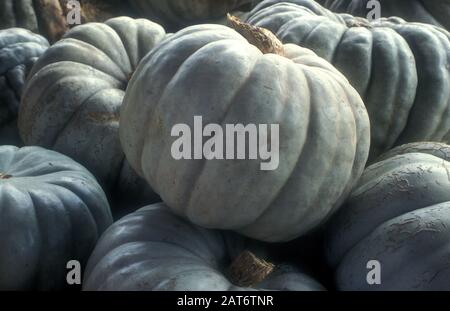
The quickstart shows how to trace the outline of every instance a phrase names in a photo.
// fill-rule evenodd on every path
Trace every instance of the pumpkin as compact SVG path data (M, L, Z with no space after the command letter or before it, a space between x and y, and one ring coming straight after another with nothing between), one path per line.
M2 0L0 3L0 29L15 27L25 28L37 33L39 33L46 37L50 42L55 42L61 38L64 34L72 25L68 25L67 18L72 7L68 0ZM97 21L101 22L112 17L128 11L120 0L80 0L80 12L81 22L84 23Z
M121 17L111 19L104 23L88 23L74 28L66 34L64 38L47 50L33 67L24 92L19 113L19 128L21 136L27 145L36 145L55 150L69 156L88 168L108 191L121 197L137 198L145 196L147 204L154 200L155 195L126 162L120 143L118 133L120 108L129 79L142 57L164 38L165 32L161 26L148 20Z
M311 0L289 0L281 2L273 0L267 0L256 6L247 19L249 23L272 30L284 43L293 43L312 50L330 62L346 76L362 97L367 108L371 122L371 140L370 163L382 153L396 146L417 141L433 141L446 142L450 141L450 34L443 29L430 25L405 22L398 18L380 19L373 22L343 14L335 14Z
M403 146L385 156L383 160L372 165L367 168L345 205L339 210L328 226L327 239L327 260L335 270L335 278L338 288L342 290L450 290L450 271L448 261L450 257L450 181L449 146L433 143L422 143L407 146ZM379 261L381 285L369 285L366 278L369 272L367 264L373 260Z
M399 155L411 153L423 153L433 155L450 162L450 146L446 144L442 143L434 142L419 142L415 143L412 143L399 146L385 153L376 160L379 162L392 157Z
M83 167L64 155L38 147L26 147L0 146L0 243L1 247L0 266L0 290L48 290L63 289L66 285L66 264L72 260L77 260L84 266L100 235L112 222L111 214L105 194L93 176Z
M276 266L256 256L255 253L263 253L261 246L257 246L241 237L228 232L209 230L196 226L174 215L164 204L160 203L146 207L126 216L114 224L103 234L91 256L84 274L83 289L89 291L97 290L118 291L154 290L159 291L210 291L266 289L275 290L325 290L320 284L293 266L289 265Z
M5 145L7 144L20 145L20 140L17 127L17 117L23 86L27 74L38 57L43 54L49 45L46 39L25 29L15 28L4 30L0 30L0 145Z
M450 30L450 4L448 0L379 0L381 11L381 15L385 17L396 16L400 17L408 21L413 22L429 23ZM357 16L365 17L374 9L369 0L321 0L324 6L335 12L348 13Z
M159 22L168 28L174 28L176 29L181 27L208 21L217 20L221 18L225 18L226 13L251 5L251 0L128 0L138 13L139 12L146 17Z
M170 36L149 53L139 65L128 86L121 112L120 137L127 159L138 174L145 178L171 209L198 225L209 228L233 230L252 238L269 242L289 241L307 232L319 224L338 207L365 166L369 143L369 123L366 111L359 95L336 69L309 50L293 45L283 45L267 30L256 28L230 17L230 22L242 35L231 28L219 25L202 25L192 26ZM271 150L278 148L279 164L264 170L262 159L238 159L215 154L210 160L191 160L173 155L172 149L179 139L172 136L173 129L180 124L195 130L197 116L201 116L204 124L252 125L279 125L279 137L272 138ZM251 148L249 140L241 141L242 151ZM227 153L235 154L236 150L228 149ZM217 131L214 136L220 141Z

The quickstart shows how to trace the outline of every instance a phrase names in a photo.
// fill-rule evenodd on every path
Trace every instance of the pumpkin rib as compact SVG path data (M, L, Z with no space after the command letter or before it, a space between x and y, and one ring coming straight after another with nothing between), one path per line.
M65 62L71 62L79 64L83 64L90 68L101 72L115 79L123 84L126 79L127 74L120 66L116 64L112 58L98 48L92 45L74 38L66 38L61 40L53 46L49 53L44 54L30 73L30 77L32 77L49 65L54 65ZM108 62L104 65L113 66L116 70L108 72L104 70L104 68L93 67L90 62L92 58L81 60L78 57L79 53L86 53L93 54L97 53L107 58ZM75 60L71 60L72 56L65 52L76 51L78 52L72 55L79 59ZM53 58L55 54L58 58L55 60L48 60L45 58ZM58 49L61 49L61 54L58 53ZM115 75L120 72L121 76ZM42 62L44 65L40 66ZM68 55L70 59L67 59Z
M234 94L230 99L227 105L227 107L224 111L223 116L221 120L216 123L219 124L224 128L224 123L230 111L233 104L237 105L238 103L234 103L238 95L247 87L254 72L257 63L258 63L259 59L254 61L251 67L247 73L247 76L243 80L240 86L235 90L233 90ZM203 159L201 168L199 169L193 182L192 181L193 188L195 185L198 181L204 172L207 161L206 159ZM193 205L192 202L192 196L194 193L193 189L192 189L188 198L187 201L188 202L185 209L185 213L190 214L189 210L191 210ZM223 40L219 40L209 44L205 45L201 48L195 53L191 54L190 56L186 61L195 57L197 52L199 52L203 49L206 50L214 44L217 44ZM180 70L181 70L182 66L179 66ZM170 83L166 84L170 86Z
M196 54L200 52L200 50L207 46L204 46L191 52L191 54L186 57L177 67L174 73L171 75L164 88L160 93L159 97L156 101L158 102L154 106L153 111L158 111L161 106L161 100L167 95L168 89L171 85L178 77L178 75L189 60L193 59ZM142 146L137 154L141 155L141 163L142 163L145 163L144 155L144 151L149 144L144 137L144 142L139 146ZM149 133L150 131L151 122L148 121L153 117L150 115L145 119L145 124L147 124L146 129L143 133ZM161 166L159 162L160 162L161 156L158 160L158 165L156 165L156 170L155 175L160 176L161 175L160 170ZM192 199L187 199L189 203ZM153 186L157 189L158 185ZM141 170L144 165L141 164ZM205 164L205 160L202 160L204 164ZM174 42L177 39L173 39ZM155 50L155 55L157 52Z
M96 187L98 189L94 189L94 187L86 187L78 188L74 186L74 184L67 183L63 181L58 182L47 182L47 184L57 186L61 188L71 192L75 196L80 199L83 204L83 208L90 217L96 226L97 239L100 238L102 232L108 225L109 219L113 219L111 213L108 209L106 212L106 217L102 217L102 213L98 212L94 213L96 211L101 209L101 206L96 206L95 202L89 202L91 196L95 196L94 190L98 191L102 190L100 186ZM89 209L88 206L94 206L96 209ZM90 177L95 178L93 175Z
M279 198L285 190L288 184L292 179L296 169L304 160L305 155L303 151L308 150L307 146L311 145L311 141L309 133L311 133L313 128L313 122L311 122L313 113L311 100L313 97L311 93L310 82L307 78L305 72L301 72L304 81L306 85L306 88L309 92L308 97L308 106L311 108L307 111L309 115L307 119L309 120L305 133L306 138L293 166L291 171L288 175L288 178L285 179L283 183L279 188L279 189L270 202L268 202L267 207L263 209L259 216L256 217L252 223L256 223L261 222L262 218L266 216L270 209ZM251 224L247 224L247 226L251 226ZM242 232L246 232L245 228Z
M139 167L133 168L142 175L142 169L144 161L142 157L143 156L143 152L146 144L144 136L140 138L138 144L139 151L136 153L140 159L139 161L140 163ZM148 54L143 60L141 64L144 64L146 59L150 58L152 54L153 55L159 55L160 47L156 47L153 51ZM148 121L152 118L152 114L149 114L143 121L144 124L148 124L145 127L144 133L149 133L149 126L150 122ZM156 101L157 103L152 111L155 111L159 105L159 102L165 92L165 89L159 92L159 97ZM166 85L166 89L171 81L175 75L174 73L170 78L170 79ZM175 40L172 35L166 42L171 42ZM139 65L136 71L138 71L145 65ZM134 76L130 82L132 86L135 79ZM158 193L157 185L152 185ZM183 63L187 60L187 58L180 62ZM181 68L178 66L175 73Z
M309 209L302 213L296 215L295 220L291 217L292 221L296 223L298 227L303 223L304 219L308 219L314 213L318 213L317 208L312 208L314 209ZM317 203L311 202L309 205L316 207L319 201L323 194L322 190L327 188L326 182L322 182L321 186L317 188L316 195L311 199ZM323 171L323 177L330 175L328 173L332 168L337 155L336 153L337 147L336 143L334 150L333 156L329 158L328 170ZM280 199L287 187L289 183L296 175L292 174L283 187L272 202L275 202ZM259 221L269 213L276 212L272 210L274 209L270 210L270 206L260 217L255 219L253 226L257 226ZM309 139L309 146L308 144L308 140L305 144L303 150L311 150L311 144L315 144L317 142ZM311 127L308 128L310 132L314 126L312 120L315 120L315 118L309 118ZM305 162L303 158L305 156L302 154L298 159L297 163L301 163ZM313 87L308 87L311 93L309 98L314 98ZM312 85L315 77L309 77L308 85ZM332 210L336 208L335 206L325 213L325 217L332 213ZM338 133L340 124L342 123L336 122L336 127L335 132ZM310 101L310 107L315 107L318 105ZM320 117L317 121L316 127L320 127ZM345 189L342 189L342 193L337 197L341 197L346 191ZM259 239L265 240L270 237L261 237L260 235ZM310 111L311 117L314 113L314 110L312 108ZM342 85L336 85L336 87L340 89ZM249 234L248 233L247 229L244 229L245 234ZM317 219L314 223L315 225L311 225L312 228L316 225ZM310 71L305 69L304 74ZM299 167L295 166L296 169L300 171ZM304 228L305 231L309 230L308 228ZM305 78L309 76L305 74ZM346 124L344 121L342 124ZM301 215L302 221L300 218ZM306 137L310 137L309 135ZM314 218L318 218L317 216Z
M65 38L69 38L77 41L76 44L91 46L94 48L95 52L105 56L110 60L110 63L117 67L122 73L125 81L131 69L132 63L123 42L121 37L114 28L104 23L93 23L91 24L87 24L80 26L67 34ZM99 39L103 39L107 40L109 44L106 46L98 46L105 42L99 40ZM129 63L122 63L121 56L125 56L126 60L129 60ZM129 23L135 20L128 18ZM115 45L108 45L112 43L113 41ZM96 38L95 36L100 36L100 38ZM80 28L84 26L85 29Z
M104 90L103 88L99 88L93 92L88 96L82 100L80 104L78 106L74 107L74 110L70 113L70 117L64 123L62 127L54 131L60 133L64 133L69 127L73 126L72 123L75 119L76 120L82 110L83 106L85 106L87 102L94 97ZM54 149L56 144L57 144L60 134L55 136L53 142L49 144L52 148L53 149ZM63 82L65 78L58 81L59 82ZM71 77L67 80L72 79L77 77Z
M290 178L286 178L284 181L280 181L280 185L276 187L280 189L276 192L274 192L272 200L268 202L262 208L260 204L258 210L258 211L253 213L253 220L246 224L241 219L239 227L234 225L235 228L231 228L219 227L221 229L233 229L242 228L247 226L254 222L258 222L259 218L263 217L271 206L271 202L277 198L277 192L280 192L286 184ZM271 58L271 54L267 54L268 56L263 55L256 60L253 67L252 72L249 72L251 76L254 72L257 64L260 64L262 66L263 63L268 63L272 64L272 61L268 60L270 56ZM289 59L284 63L278 63L279 65L283 64L286 70L287 65L294 65ZM224 120L226 120L232 107L231 106L224 112ZM237 88L243 90L244 88L241 89L241 86L245 86L245 82ZM189 213L184 210L183 212L189 217ZM250 190L243 190L243 193L248 193ZM276 120L273 120L274 123L280 124L280 122L276 122ZM292 166L292 170L295 170L296 166ZM190 203L189 206L193 206L195 208L196 206ZM286 73L282 70L282 75L283 73L286 77ZM286 107L286 105L280 104L280 106ZM235 102L235 106L239 104L238 102ZM193 184L197 184L198 180ZM216 226L221 224L216 224L213 226ZM282 114L280 111L280 118ZM204 160L205 164L208 162ZM235 93L238 95L240 93ZM286 98L284 100L286 103ZM193 192L191 190L191 195ZM216 216L215 218L220 218ZM241 186L242 189L242 183ZM213 222L216 223L216 221Z
M426 129L429 134L423 138L426 140L431 140L432 135L436 130L427 130L431 127L436 128L435 122L430 122L424 121L426 114L420 113L414 114L414 111L420 108L417 102L422 97L427 98L427 101L421 100L421 105L423 106L427 103L427 108L430 108L430 102L434 107L433 111L440 106L436 107L439 103L439 100L430 100L430 94L423 94L424 83L425 85L431 81L436 81L436 71L432 71L434 72L423 75L419 74L419 81L418 90L414 104L412 108L410 117L408 119L408 123L413 122L414 126L410 125L410 126L407 125L399 138L399 143L402 144L407 142L407 138L402 136L408 136L410 132L422 131ZM416 49L412 49L419 66L420 66L422 59L423 54L417 54L414 52L421 52ZM445 109L445 107L449 104L442 101L441 105L441 109ZM439 42L433 37L433 42L432 46L436 46ZM441 79L440 85L445 85L445 81ZM425 38L421 38L420 44L424 43ZM430 49L427 49L422 52L428 53L429 53ZM442 115L442 112L436 112L435 115ZM448 72L446 80L450 80ZM431 38L429 31L427 38ZM428 61L426 65L430 65ZM450 94L447 94L447 98L450 95ZM408 44L412 44L409 41ZM428 57L427 60L431 60ZM425 35L425 28L424 33Z
M36 115L37 111L33 111L40 108L35 104L34 107L30 107L30 109L26 111L22 109L23 113L19 113L19 124L22 124L21 130L22 129L23 137L25 141L36 140L36 138L27 137L25 134L25 123L27 119ZM48 94L52 93L53 90L62 88L61 87L62 84L63 86L65 82L69 83L78 77L83 79L85 82L89 80L86 76L81 75L77 76L68 76L58 79L54 85L44 91L42 95L43 98L48 98ZM58 131L54 130L54 124L52 130L54 134L51 140L47 136L45 145L50 146L52 141L55 142L58 138ZM96 80L97 84L96 90L99 90L100 88L98 79L91 79L90 80ZM36 126L31 122L27 122L30 128ZM26 90L24 96L26 97L28 96L27 92ZM33 84L32 80L28 85L29 86ZM57 67L51 65L47 68ZM104 81L106 85L109 82ZM73 115L74 111L69 114ZM63 126L62 122L58 122ZM38 77L39 79L42 77Z
M329 211L325 219L327 219L336 212L337 209L340 208L343 203L361 175L361 171L363 166L365 166L358 163L359 159L367 159L367 154L366 150L369 150L371 142L359 139L365 135L370 136L370 125L364 125L364 122L360 121L363 119L363 113L360 106L358 110L358 103L353 103L350 107L354 116L356 132L356 138L355 155L353 161L353 168L349 180L350 182L346 189L343 190L341 197L336 203L334 208ZM349 102L353 101L349 90L344 87L340 81L341 87L344 91L344 94Z
M333 48L333 53L329 61L332 64L334 64L338 55L338 47L341 46L342 43L345 38L347 33L350 30L345 28L341 35L339 40L337 41L334 50ZM371 72L369 72L368 75L371 76ZM295 20L292 21L295 22ZM280 30L282 29L281 27ZM370 85L370 80L369 83ZM371 71L371 68L370 69Z
M257 222L264 216L271 207L274 201L276 201L278 197L285 187L289 181L292 174L300 161L301 154L304 149L305 143L303 146L299 152L296 163L292 167L291 171L288 173L289 177L284 180L280 184L276 193L272 197L265 207L260 209L259 215L256 216L253 221L248 223L243 226L247 226L252 223ZM286 109L289 97L285 96L283 99L283 103L282 106L284 107L283 112L280 112L280 118L282 117L283 113ZM281 74L284 74L284 78L288 78L286 71L291 69L291 64L285 64L284 72L283 70ZM305 135L307 138L311 128L311 122L309 122L306 131ZM306 84L307 84L306 88L308 88L309 83L303 71L302 73L303 77ZM260 59L255 62L252 72L255 69L256 65ZM281 119L274 123L277 124L282 124ZM311 96L309 93L309 106L311 107L310 98L311 100ZM311 116L311 109L309 109L309 116ZM285 91L284 94L288 94ZM265 57L263 55L261 58ZM242 85L245 86L245 84Z
M29 231L33 230L33 236L36 243L32 245L26 250L30 252L26 259L27 266L24 270L28 269L33 270L38 268L40 263L39 255L34 252L37 248L43 245L44 241L41 235L41 232L38 220L38 216L35 209L31 209L33 217L35 222L35 226L31 225L33 224L27 226ZM0 202L4 200L7 195L11 197L19 192L21 195L28 196L30 203L31 199L28 193L16 188L12 185L1 185L0 188ZM21 227L20 225L25 226L26 224L21 223L13 229L10 233L15 234L17 239L15 243L22 241L23 237L19 235ZM24 282L29 281L33 285L36 281L36 276L33 276L31 281L29 275L27 280L19 280L21 276L20 275L15 277L14 282L20 281ZM15 261L15 265L10 268L13 272L15 267L19 266L23 262L23 258L18 257ZM0 204L0 211L4 216L6 207L10 209L13 207L8 204L4 204ZM25 214L26 210L24 209L20 210L22 212L20 216L23 216L18 218L24 222L27 220L25 216L29 215L29 213ZM3 282L8 282L8 274L1 277ZM2 281L1 288L5 286ZM5 254L4 260L8 259ZM10 216L7 213L6 216Z

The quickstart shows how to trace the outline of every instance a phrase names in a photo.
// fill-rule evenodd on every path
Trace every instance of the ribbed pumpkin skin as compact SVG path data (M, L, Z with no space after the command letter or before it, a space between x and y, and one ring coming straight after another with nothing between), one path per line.
M367 168L349 199L330 222L327 235L327 258L331 266L336 269L336 284L340 290L450 290L450 270L447 262L450 257L450 179L449 146L433 143L420 143L403 146L386 155L383 160ZM366 280L368 271L367 264L369 260L378 260L381 265L381 285L369 285Z
M7 144L16 145L20 144L20 140L17 127L17 117L23 88L27 74L35 62L45 51L50 46L46 39L25 29L17 28L11 28L4 30L0 30L0 145L5 145Z
M146 17L159 22L168 27L172 26L177 27L185 26L213 20L223 17L228 13L240 8L242 6L251 2L251 0L128 0L136 9L136 11L141 13Z
M66 156L38 147L28 147L20 148L9 146L0 146L0 243L1 247L0 266L0 290L54 290L66 288L66 263L71 260L78 260L83 268L100 235L112 222L111 212L104 192L93 176L83 167Z
M111 226L103 235L91 256L84 275L83 289L87 291L200 291L255 290L252 288L243 288L235 286L226 277L228 267L232 260L251 245L239 236L224 232L197 227L172 214L164 204L148 206L128 215ZM268 278L258 285L255 289L306 291L325 290L320 284L306 275L291 267L272 272Z
M269 29L273 32L285 43L294 43L312 50L330 62L347 77L363 98L371 120L372 140L370 156L371 161L384 152L395 146L416 141L437 141L448 142L450 138L450 36L447 31L430 25L407 23L398 18L384 19L371 23L364 19L342 14L335 14L325 9L312 0L290 0L283 2L268 0L259 4L246 19L249 23Z
M39 60L33 68L23 96L19 117L19 127L21 136L26 144L43 146L58 151L71 157L83 164L98 178L107 189L122 192L124 196L142 196L146 191L149 197L154 196L142 180L130 168L126 162L120 143L118 133L120 108L129 79L141 58L165 37L164 28L147 20L121 17L109 20L105 24L93 23L82 25L74 28L61 40L50 48Z
M386 17L396 16L404 19L410 22L416 22L432 24L450 30L450 2L447 0L379 0L381 8L381 16ZM335 12L342 13L347 13L356 16L366 17L371 10L371 8L367 8L369 0L321 0L324 6Z
M170 208L196 224L210 228L235 230L247 236L264 241L286 241L302 235L320 223L338 206L360 174L366 162L369 142L369 123L366 111L359 96L344 77L329 64L309 50L292 45L285 45L286 57L262 53L236 32L227 27L216 25L199 25L187 28L167 38L142 61L129 84L121 114L120 136L125 153L133 168L149 182ZM212 160L208 161L176 160L171 156L171 147L176 138L171 136L172 127L177 124L187 124L193 129L194 116L203 116L203 124L279 124L279 167L272 171L261 171L259 160Z

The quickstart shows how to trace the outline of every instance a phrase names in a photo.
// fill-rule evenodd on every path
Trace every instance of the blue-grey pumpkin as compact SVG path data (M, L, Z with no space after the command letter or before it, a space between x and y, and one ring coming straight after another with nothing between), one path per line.
M35 34L28 30L19 28L12 28L4 30L0 30L0 145L21 145L17 125L17 117L22 93L27 74L37 59L46 51L49 46L48 41L42 36Z
M76 260L84 267L90 254L103 231L113 222L107 199L102 189L92 174L79 164L64 155L38 147L28 147L0 146L0 290L50 290L66 288L66 266L69 261Z
M362 97L367 108L371 122L371 144L370 161L374 160L382 153L398 145L420 141L431 141L450 142L450 33L443 29L429 24L408 23L397 17L380 19L370 22L364 18L354 17L348 14L336 14L324 8L312 0L266 0L257 5L247 18L247 22L271 30L283 43L293 43L312 50L331 63L346 76Z
M142 179L137 176L127 163L119 139L118 130L119 126L120 108L129 80L139 62L155 45L165 37L165 30L156 23L143 19L134 19L127 17L112 18L104 23L90 23L78 26L69 31L63 38L46 51L33 68L24 91L19 117L19 127L21 136L27 145L37 145L52 149L67 155L84 165L96 176L108 192L124 197L138 198L144 196L148 204L155 199L155 195Z
M197 25L186 28L169 37L148 54L138 67L128 87L121 113L120 136L125 153L133 168L146 179L172 210L198 225L209 228L233 230L255 239L270 242L288 241L313 230L338 208L365 166L369 147L370 126L366 110L360 97L344 77L334 67L311 51L292 44L283 45L266 30L253 28L230 18L243 35L228 27L217 25ZM186 124L193 130L194 116L202 116L205 124L279 125L279 166L273 170L261 171L261 159L222 159L203 160L175 159L172 154L172 145L176 139L171 133L176 124ZM244 147L250 146L247 139Z
M348 200L331 221L328 228L326 243L326 256L329 263L335 270L335 279L338 289L345 290L450 290L450 146L437 143L417 143L400 147L381 157L380 161L368 167ZM380 272L380 284L371 284L366 280L371 268L374 273Z
M378 0L380 7L380 12L382 17L398 16L410 22L419 22L432 24L450 30L450 2L447 0ZM351 15L364 17L368 16L375 7L370 0L319 0L324 6L335 12L353 14Z
M102 236L90 258L84 276L83 289L89 291L97 290L116 291L141 291L145 290L162 291L185 291L248 290L261 289L302 291L325 290L319 283L291 265L274 266L254 256L249 250L261 249L241 237L229 232L209 230L196 226L172 214L165 205L161 203L143 208L123 218L111 226ZM247 284L243 288L240 284Z

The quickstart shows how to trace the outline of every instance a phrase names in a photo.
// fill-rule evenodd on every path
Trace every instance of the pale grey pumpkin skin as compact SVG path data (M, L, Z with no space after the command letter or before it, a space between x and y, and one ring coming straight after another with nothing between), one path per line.
M35 62L47 49L49 45L48 41L42 36L35 34L28 30L19 28L8 28L10 29L0 30L0 145L20 145L21 143L17 126L17 116L19 109L21 97L26 78L28 73Z
M104 192L92 174L79 164L64 155L38 147L26 147L0 146L0 244L2 248L0 259L0 290L57 290L67 287L66 276L66 263L71 260L78 260L84 268L88 258L101 234L112 222L111 212Z
M203 22L212 21L225 17L227 13L234 11L251 2L251 0L128 0L135 7L137 12L139 12L146 17L159 22L168 27L177 28L194 24L198 24Z
M381 16L386 17L396 16L404 19L410 22L416 22L432 24L450 30L450 2L447 0L379 0L381 11ZM342 13L347 13L356 16L366 17L371 10L371 7L367 8L369 0L321 0L322 4L326 7L335 12Z
M412 153L421 153L433 155L446 161L450 161L450 146L444 143L432 142L418 142L416 143L412 143L399 146L385 153L378 158L377 163L395 156L400 155Z
M448 263L450 256L450 164L448 154L449 146L439 144L434 152L429 150L433 143L421 143L400 147L380 161L367 168L348 200L332 219L328 228L326 246L326 256L329 263L336 271L336 286L342 290L450 290L450 271ZM381 265L381 285L369 285L366 279L368 272L367 263L371 260L378 260Z
M194 223L209 228L234 230L253 238L265 241L287 241L302 235L318 225L341 204L355 180L360 176L367 159L370 131L367 113L359 96L344 77L329 64L309 50L293 45L285 45L286 58L273 54L263 54L235 31L227 27L216 25L200 25L187 28L167 38L142 61L129 84L121 113L120 136L124 150L132 167L147 180L168 206ZM211 123L228 124L280 124L280 153L279 167L272 171L260 171L260 160L215 160L207 161L175 160L171 154L171 147L176 138L171 136L171 129L176 124L185 123L193 129L193 116L202 116L204 125Z
M53 149L69 156L83 164L98 178L108 191L123 197L146 197L149 204L156 196L146 184L127 164L120 143L118 133L120 108L128 81L142 57L166 36L164 29L157 24L143 19L133 19L126 17L112 18L104 23L91 23L75 27L45 53L33 67L23 96L19 117L19 127L21 136L27 145L37 145Z
M84 274L83 290L91 291L213 291L266 289L273 290L301 290L306 291L325 290L318 282L291 266L277 269L255 288L244 288L233 285L227 276L227 270L232 260L243 251L251 249L252 245L241 237L232 233L205 229L194 225L173 214L164 204L160 203L146 207L126 216L114 224L104 233L91 256Z
M450 34L444 30L431 25L405 22L398 18L380 19L372 23L362 18L355 18L347 14L336 14L324 8L313 0L287 0L282 2L274 0L267 0L256 6L247 19L249 23L269 29L273 32L285 43L293 43L312 50L330 62L346 76L362 97L367 108L372 126L370 161L374 160L382 153L398 145L419 141L450 141Z

